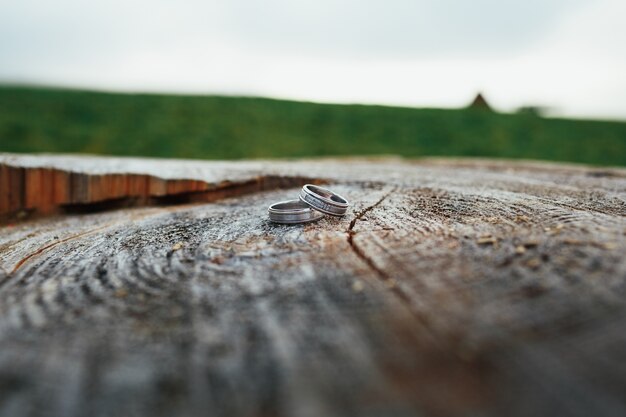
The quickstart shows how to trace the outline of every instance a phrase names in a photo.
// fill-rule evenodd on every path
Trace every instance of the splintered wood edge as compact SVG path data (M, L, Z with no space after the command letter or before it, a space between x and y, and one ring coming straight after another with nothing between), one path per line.
M233 181L226 180L214 183L196 179L165 179L153 175L125 173L117 174L93 174L78 172L70 172L54 168L18 167L0 164L0 222L35 215L45 215L94 209L99 210L124 206L143 206L157 204L203 202L215 201L223 198L242 195L260 191L298 186L308 183L324 184L324 181L314 178L291 176L282 177L273 175L261 176L250 175L248 179Z

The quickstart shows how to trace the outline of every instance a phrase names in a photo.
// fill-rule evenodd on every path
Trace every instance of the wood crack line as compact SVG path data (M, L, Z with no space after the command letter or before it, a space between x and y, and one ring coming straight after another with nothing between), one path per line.
M372 258L367 255L364 250L357 245L354 241L354 236L358 233L353 230L357 221L361 219L364 215L378 206L387 198L399 188L396 186L380 198L377 202L358 213L351 222L347 230L347 241L353 251L371 270L375 272L376 277L383 282L383 283L394 295L400 299L410 312L426 329L431 329L428 321L415 307L411 296L404 290L401 287L389 273L376 265Z
M378 206L393 193L399 188L395 186L381 197L376 203L367 207L358 213L351 222L347 230L347 241L350 246L356 255L362 260L376 273L379 278L385 282L390 282L391 278L387 272L378 267L370 257L366 255L364 251L354 242L353 237L358 233L353 230L357 222L366 214Z
M358 233L353 230L356 224L364 215L380 205L386 199L393 193L397 191L398 187L397 185L381 197L377 202L358 213L351 222L347 230L347 241L354 253L374 272L378 279L380 279L404 304L408 306L411 312L420 318L415 312L412 307L411 299L408 294L395 284L394 278L384 270L378 267L375 263L354 241L354 236Z

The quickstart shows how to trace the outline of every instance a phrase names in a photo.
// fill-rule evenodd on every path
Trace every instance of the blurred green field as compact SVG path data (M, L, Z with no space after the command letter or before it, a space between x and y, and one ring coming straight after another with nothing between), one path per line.
M542 118L527 114L504 114L472 109L451 110L406 108L365 105L336 105L241 97L122 94L5 86L0 88L0 152L51 152L217 159L349 155L395 154L407 157L436 156L474 156L537 159L580 162L598 165L626 165L626 122L612 122Z

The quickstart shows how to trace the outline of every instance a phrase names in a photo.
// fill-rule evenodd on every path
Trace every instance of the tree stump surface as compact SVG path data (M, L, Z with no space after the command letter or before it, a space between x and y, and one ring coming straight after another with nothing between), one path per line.
M437 159L410 161L395 158L330 160L213 162L69 156L0 154L0 302L0 416L529 416L626 416L626 170L531 162ZM294 198L305 182L325 183L353 203L346 216L304 225L275 225L268 221L266 209L273 202Z

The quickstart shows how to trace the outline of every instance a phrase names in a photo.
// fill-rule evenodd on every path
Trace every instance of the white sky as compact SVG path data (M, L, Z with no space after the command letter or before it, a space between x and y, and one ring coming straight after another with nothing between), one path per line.
M626 119L626 0L383 0L94 0L0 0L0 82L33 83L116 90L257 95L329 102L355 102L437 107L462 107L480 90L499 109L512 110L521 105L544 105L553 108L556 115Z

